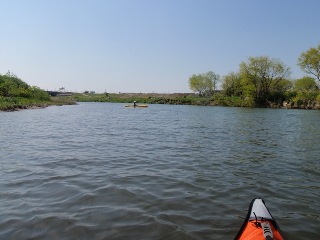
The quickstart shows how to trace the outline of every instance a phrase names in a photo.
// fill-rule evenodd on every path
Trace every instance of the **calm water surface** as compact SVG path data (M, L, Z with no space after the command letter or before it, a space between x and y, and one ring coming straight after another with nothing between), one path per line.
M97 103L83 103L76 106L51 107L44 109L0 113L0 239L204 239L233 239L242 224L251 198L262 197L284 232L289 239L319 239L320 233L320 111L256 109L189 106L151 105L145 109L126 109L123 104Z

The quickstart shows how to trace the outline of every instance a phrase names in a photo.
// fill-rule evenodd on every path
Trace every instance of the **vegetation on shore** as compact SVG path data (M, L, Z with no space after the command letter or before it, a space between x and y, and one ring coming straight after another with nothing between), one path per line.
M214 95L207 97L199 96L198 94L188 93L163 94L145 93L123 93L115 94L117 93L103 94L85 94L77 93L72 96L65 97L78 102L99 102L122 103L132 103L135 101L139 104L161 104L184 105L218 106L246 107L256 107L251 105L251 102L238 96L227 96L221 91L216 91ZM282 103L270 103L270 105L264 107L277 108L307 109L320 109L320 98L315 102L302 101L299 97L303 98L299 95L298 97L293 98L298 100L294 102L288 101L285 105L282 101ZM296 96L296 92L291 92L286 95L286 99L292 99L292 96ZM315 96L310 96L313 98Z
M74 104L76 102L66 99L57 98L55 99L51 98L47 93L39 88L34 86L30 86L15 75L9 72L4 75L0 75L0 111L13 111L21 109L34 108L40 108L52 105Z
M290 80L290 68L279 60L270 58L266 56L254 57L249 57L247 61L240 63L238 72L232 72L221 78L219 75L211 71L199 74L193 74L189 79L189 88L197 94L96 94L92 95L84 94L79 94L73 97L78 101L115 102L131 102L135 101L139 103L176 104L225 106L248 107L296 108L303 109L320 109L320 45L316 48L312 48L301 54L298 60L298 64L304 72L313 76L306 76L299 79ZM221 81L222 90L217 91L216 86L219 81Z
M189 88L201 96L211 97L215 100L222 101L228 105L234 105L234 99L236 99L235 105L251 107L279 107L284 106L288 108L297 108L320 109L320 46L310 49L302 53L298 59L297 64L303 71L312 76L305 76L299 79L290 79L290 68L277 59L272 59L266 56L253 57L249 57L248 60L240 63L238 72L232 72L220 78L218 74L211 72L191 76L189 79ZM222 81L222 96L213 96L216 94L215 87L218 81Z
M85 94L77 93L72 96L67 98L73 99L78 102L101 102L124 103L133 103L135 100L137 103L150 104L163 104L186 105L210 105L211 99L206 97L200 97L199 95L191 93L182 93L168 94L146 93L120 93L118 94L114 93L92 94Z

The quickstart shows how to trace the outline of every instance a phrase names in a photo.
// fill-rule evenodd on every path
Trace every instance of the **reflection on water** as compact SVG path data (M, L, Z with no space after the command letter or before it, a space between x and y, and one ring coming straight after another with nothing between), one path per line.
M320 169L318 140L320 135L320 111L308 111L185 106L150 105L148 109L127 109L121 104L99 103L84 103L77 106L50 107L45 109L20 111L11 113L0 112L1 123L0 128L0 239L7 239L216 239L233 239L241 225L249 203L253 197L262 197L286 234L291 239L316 239L320 234L319 173Z

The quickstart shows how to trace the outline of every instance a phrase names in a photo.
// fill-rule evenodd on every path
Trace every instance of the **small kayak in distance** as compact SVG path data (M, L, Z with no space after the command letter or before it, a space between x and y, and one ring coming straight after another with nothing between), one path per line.
M265 202L259 198L254 198L250 204L247 216L240 230L234 240L283 240L285 239L278 225L265 205Z
M147 105L135 105L137 106L131 105L125 105L126 108L146 108L149 106Z

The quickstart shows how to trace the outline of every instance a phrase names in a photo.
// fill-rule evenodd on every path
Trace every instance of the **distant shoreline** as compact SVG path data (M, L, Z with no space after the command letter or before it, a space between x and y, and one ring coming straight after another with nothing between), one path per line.
M36 109L45 108L51 106L75 105L79 102L99 102L122 103L132 103L135 101L139 104L157 104L180 105L212 106L236 107L257 108L291 109L320 110L320 102L315 101L311 102L302 103L288 102L284 101L280 103L275 103L269 102L268 105L262 106L248 106L245 99L241 99L240 97L227 97L222 95L218 92L210 98L201 97L197 94L193 93L105 93L101 94L89 93L73 93L66 96L62 95L51 97L51 101L40 101L30 100L26 102L17 100L12 102L13 103L0 101L0 111L12 112L27 109Z
M215 106L236 107L259 108L267 108L290 109L299 109L320 110L320 102L315 101L295 102L288 102L284 101L275 103L273 102L269 102L265 105L261 106L255 106L249 105L247 100L240 97L232 97L224 96L220 91L216 91L214 95L210 97L201 97L197 94L193 93L114 93L92 94L80 94L82 93L73 94L73 96L68 98L72 99L78 102L98 102L131 103L134 101L141 104L158 104L181 105Z

